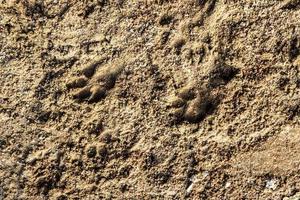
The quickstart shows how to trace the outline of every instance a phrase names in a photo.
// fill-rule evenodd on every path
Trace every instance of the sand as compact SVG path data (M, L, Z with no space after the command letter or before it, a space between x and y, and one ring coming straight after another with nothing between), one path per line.
M81 1L19 0L0 0L0 199L219 199L298 199L300 188L300 5L300 0L269 1L245 0L88 0Z

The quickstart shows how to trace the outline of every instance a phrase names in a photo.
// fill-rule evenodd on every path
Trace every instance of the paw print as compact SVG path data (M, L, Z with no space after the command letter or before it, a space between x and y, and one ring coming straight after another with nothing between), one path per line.
M107 94L109 90L110 90L114 87L116 80L122 69L121 65L119 66L109 66L102 68L97 72L97 68L104 62L103 58L102 60L97 61L84 67L80 73L80 76L75 78L66 84L67 88L71 90L76 90L73 94L73 98L81 102L86 100L88 103L92 103L97 102L104 98Z
M173 122L178 123L182 121L187 121L191 123L196 123L204 119L204 117L208 115L214 108L216 104L214 99L210 96L210 92L206 89L197 89L194 87L187 86L179 90L178 94L170 98L169 105L170 110L171 108L171 117Z
M199 122L205 118L205 117L213 112L220 102L220 94L224 93L226 89L224 86L230 82L236 75L239 71L237 68L227 65L221 60L217 59L214 63L207 75L203 77L202 81L200 83L189 86L184 87L179 90L177 94L169 99L169 106L168 106L171 110L171 116L173 122L178 123L182 121L187 121L191 123L195 123Z

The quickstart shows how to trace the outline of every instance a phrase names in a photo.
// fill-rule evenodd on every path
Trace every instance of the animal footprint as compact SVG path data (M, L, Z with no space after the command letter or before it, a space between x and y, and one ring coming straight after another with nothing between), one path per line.
M171 114L172 120L170 121L177 122L177 123L185 120L191 123L195 123L200 121L203 120L205 116L209 114L215 107L216 103L216 99L212 98L208 89L197 89L194 87L189 87L189 86L181 89L176 96L171 97L169 101L169 106L171 110Z
M104 61L103 59L95 62L88 65L81 71L81 75L75 78L66 84L68 89L77 89L73 94L74 98L80 101L86 101L90 103L97 102L104 98L110 90L114 87L116 80L122 69L122 65L114 66L108 66L101 69L98 72L97 69Z
M200 86L197 84L180 89L177 95L170 98L168 107L171 108L171 114L173 122L180 122L184 120L191 123L195 123L199 122L205 118L205 117L213 112L220 102L220 94L225 90L224 86L228 83L235 77L239 70L231 66L226 64L220 60L216 59L213 65L207 75L203 77L203 81L200 82Z

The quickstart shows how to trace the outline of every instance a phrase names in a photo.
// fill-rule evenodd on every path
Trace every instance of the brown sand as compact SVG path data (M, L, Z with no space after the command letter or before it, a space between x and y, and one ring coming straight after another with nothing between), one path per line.
M300 188L300 0L292 0L91 0L0 0L0 199L219 199L292 199L296 199Z

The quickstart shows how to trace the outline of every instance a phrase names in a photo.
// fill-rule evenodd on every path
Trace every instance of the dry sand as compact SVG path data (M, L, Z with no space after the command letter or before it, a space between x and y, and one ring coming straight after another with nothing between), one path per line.
M230 199L299 199L300 181L300 0L294 0L77 0L0 0L0 185L0 199Z

